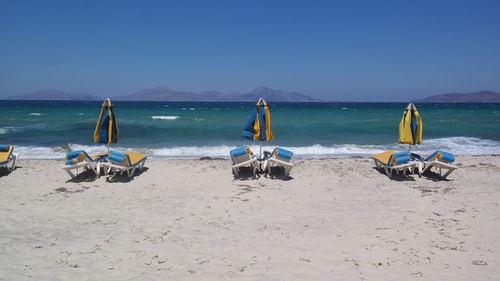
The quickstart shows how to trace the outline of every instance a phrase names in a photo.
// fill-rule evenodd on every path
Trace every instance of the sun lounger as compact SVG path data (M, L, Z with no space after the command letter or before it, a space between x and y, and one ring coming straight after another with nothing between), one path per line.
M19 156L18 154L14 153L13 154L14 146L8 145L0 145L0 167L4 167L8 169L9 171L13 171L15 167L16 162Z
M388 151L373 155L372 156L377 168L379 169L383 168L388 177L391 178L394 169L398 174L401 170L404 176L408 170L413 173L418 162L414 161L413 162L407 152L399 152L399 153L392 151Z
M252 175L255 176L257 171L259 168L259 164L256 158L253 154L248 146L244 146L237 148L230 151L230 154L232 162L232 171L234 176L239 177L239 169L242 167L250 167L252 171Z
M293 165L291 162L292 157L294 153L290 151L282 148L277 147L270 154L269 152L265 153L264 171L267 171L270 175L271 173L271 167L276 166L285 168L284 169L284 176L288 176L290 172L293 167Z
M126 171L128 178L133 177L135 173L136 169L143 170L145 163L147 159L147 155L137 153L133 152L123 152L115 151L111 150L107 162L100 163L99 165L103 167L105 174L113 174L113 177Z
M93 171L99 177L100 171L98 163L106 158L107 153L102 153L98 154L90 155L83 150L72 151L67 153L65 157L66 161L63 168L73 179L77 175L80 168L84 171L89 169ZM71 171L76 169L76 175Z
M411 154L412 158L417 160L424 164L419 167L419 173L422 174L426 171L431 170L433 166L438 169L440 176L444 179L456 169L459 168L451 163L455 162L455 158L453 154L442 151L436 151L430 155L426 158L425 158L418 154L414 153ZM447 170L443 176L442 171L443 169Z

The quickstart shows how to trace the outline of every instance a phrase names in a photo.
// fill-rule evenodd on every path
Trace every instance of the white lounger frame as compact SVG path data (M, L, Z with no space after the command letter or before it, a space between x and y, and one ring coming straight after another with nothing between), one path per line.
M15 153L12 153L8 159L7 162L0 165L0 168L3 167L7 168L9 172L12 172L14 170L16 163L17 159L19 158L19 154ZM9 167L9 165L11 162L12 164Z
M399 171L402 171L403 176L407 176L406 175L407 170L414 174L415 170L415 169L418 164L420 171L421 167L420 169L420 163L419 163L415 161L410 161L406 163L392 166L393 165L388 165L378 160L373 158L375 164L378 169L384 168L386 174L390 179L392 176L392 172L395 171L399 174Z
M435 159L431 161L424 161L420 162L423 164L419 167L419 173L422 175L425 171L429 170L429 171L434 167L438 169L439 170L439 174L444 180L449 175L456 169L458 169L458 167L449 163L444 162L437 159ZM443 168L447 170L445 174L443 176L442 172Z
M119 174L124 174L122 173L126 172L129 179L133 177L135 173L136 169L143 170L147 158L145 158L138 163L132 166L110 162L97 163L99 164L97 166L99 170L101 166L103 167L105 175L111 175L112 173L112 177L113 177Z
M86 159L82 161L71 165L64 165L63 168L71 177L71 178L75 178L79 173L79 168L83 169L83 171L90 170L92 170L98 177L100 174L100 169L98 163L94 162L91 162L87 159ZM72 170L76 170L76 174L73 173Z
M265 161L263 170L266 171L271 175L271 167L276 166L282 166L284 169L284 175L285 177L289 176L289 174L292 168L293 168L293 164L291 162L285 161L282 160L277 158L273 155L273 156Z
M236 177L239 177L239 168L247 166L251 166L250 167L252 171L252 176L256 177L256 173L259 168L259 164L257 159L253 156L248 156L252 159L246 160L246 161L234 164L232 166L233 175Z

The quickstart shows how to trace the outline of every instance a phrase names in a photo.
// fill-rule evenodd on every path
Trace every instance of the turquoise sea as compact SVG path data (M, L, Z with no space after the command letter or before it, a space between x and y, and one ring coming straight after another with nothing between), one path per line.
M243 144L253 145L256 152L259 144L242 138L241 133L248 117L254 107L254 103L139 102L114 102L114 108L121 135L119 142L111 145L113 149L130 149L149 154L157 158L195 158L203 156L218 157L227 157L230 149ZM296 157L330 157L360 155L365 156L388 149L403 150L406 146L397 144L399 121L407 104L403 103L270 103L272 129L276 140L262 144L267 148L281 146L294 151ZM92 137L102 102L95 101L75 102L47 101L10 101L2 100L0 104L0 144L14 144L23 159L61 159L67 151L78 149L85 149L90 152L104 151L105 146L92 144ZM456 154L500 154L500 104L416 104L424 123L424 140L422 145L415 146L413 150L426 153L439 149L446 150Z

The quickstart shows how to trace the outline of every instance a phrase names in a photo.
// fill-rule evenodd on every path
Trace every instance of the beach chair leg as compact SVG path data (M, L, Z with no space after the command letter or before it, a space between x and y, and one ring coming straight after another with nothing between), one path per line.
M71 171L71 169L64 168L65 171L69 174L71 178L74 178L75 176Z
M451 174L454 170L455 169L450 169L441 177L444 179L446 179L447 176Z
M12 154L12 158L13 158L12 164L9 170L12 171L14 170L16 164L17 158L18 156L16 154Z
M112 175L110 174L116 175L116 170L114 168L110 167L108 167L106 174L107 175Z
M100 175L100 172L101 168L100 163L97 163L94 169L94 171L97 177L101 176Z
M390 179L392 175L392 169L387 168L389 167L384 167L384 169L386 173L386 174Z
M428 165L423 164L423 169L422 174L426 172L428 170L430 171L432 167L432 165L430 164L426 164Z
M287 177L289 176L290 169L288 167L284 167L284 176Z
M240 177L239 176L238 168L232 168L233 175L236 177Z

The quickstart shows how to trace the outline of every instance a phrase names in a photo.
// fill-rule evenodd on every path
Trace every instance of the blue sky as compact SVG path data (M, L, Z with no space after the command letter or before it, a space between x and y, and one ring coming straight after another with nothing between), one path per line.
M225 92L247 92L259 86L299 92L318 98L348 101L405 101L418 97L451 92L470 92L485 89L500 91L500 1L249 1L238 0L220 1L0 1L0 96L8 96L49 88L107 96L131 93L148 87L163 86L179 90L215 90Z

